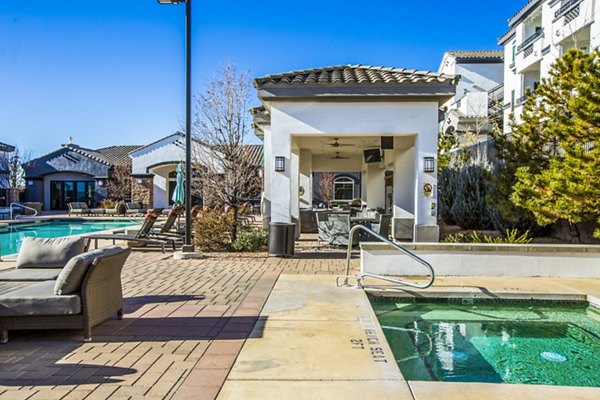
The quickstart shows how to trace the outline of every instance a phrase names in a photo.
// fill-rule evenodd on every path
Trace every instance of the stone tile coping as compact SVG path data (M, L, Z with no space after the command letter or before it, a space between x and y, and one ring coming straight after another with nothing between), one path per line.
M460 252L516 252L539 253L557 252L562 253L596 253L600 254L600 245L581 245L559 244L526 244L522 245L514 244L491 244L483 243L479 244L447 243L402 243L397 243L409 251L437 251ZM364 242L360 244L361 250L373 251L374 250L393 250L393 247L385 243L366 243Z

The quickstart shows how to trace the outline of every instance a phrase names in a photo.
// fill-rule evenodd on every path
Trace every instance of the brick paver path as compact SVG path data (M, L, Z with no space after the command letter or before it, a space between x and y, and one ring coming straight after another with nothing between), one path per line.
M0 399L152 399L214 399L258 317L259 313L280 273L341 274L344 268L344 254L315 251L308 246L294 259L281 259L258 256L238 257L220 254L212 255L202 260L175 261L167 254L134 252L126 264L123 274L125 302L124 320L110 320L93 329L94 341L83 344L80 331L9 332L10 343L0 346Z

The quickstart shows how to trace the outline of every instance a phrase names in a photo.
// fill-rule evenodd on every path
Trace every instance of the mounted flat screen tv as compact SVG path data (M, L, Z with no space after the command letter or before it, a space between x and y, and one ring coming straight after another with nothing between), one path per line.
M365 163L369 164L372 163L378 163L382 161L381 149L377 148L375 149L370 149L364 150L364 157Z

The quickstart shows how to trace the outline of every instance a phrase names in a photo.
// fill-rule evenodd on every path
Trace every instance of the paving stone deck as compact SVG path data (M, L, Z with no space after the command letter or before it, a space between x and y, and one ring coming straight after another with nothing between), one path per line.
M270 258L258 255L248 257L210 254L205 259L180 261L160 252L134 252L126 264L123 273L125 310L124 320L110 320L93 329L93 343L83 343L80 331L57 331L9 332L10 343L0 346L0 399L16 400L21 399L210 399L215 398L246 339L249 335L272 288L281 273L302 274L340 274L344 267L343 252L334 253L308 250L298 258L288 259ZM4 261L0 265L0 269L12 267L12 263Z

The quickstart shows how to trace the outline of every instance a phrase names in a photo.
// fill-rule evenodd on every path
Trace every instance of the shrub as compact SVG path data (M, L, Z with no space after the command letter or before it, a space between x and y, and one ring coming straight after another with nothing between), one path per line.
M208 251L218 251L227 250L230 244L230 234L233 221L231 213L226 213L218 210L208 209L200 212L195 224L195 246L201 250Z
M457 224L463 229L488 229L493 227L492 220L493 209L488 203L487 198L492 188L488 181L491 165L484 160L467 160L466 162L458 161L440 171L439 180L439 198L440 216L446 224Z
M265 250L268 244L268 232L263 229L246 228L241 231L236 239L232 245L232 250L240 252L255 252Z
M100 202L101 208L108 209L113 209L116 207L117 203L117 201L108 199L105 199Z
M529 230L520 235L517 229L507 230L506 229L504 237L495 237L484 235L480 235L477 231L467 232L460 232L455 234L449 235L442 240L442 242L449 243L479 243L512 244L526 244L531 242L533 240L529 236Z

